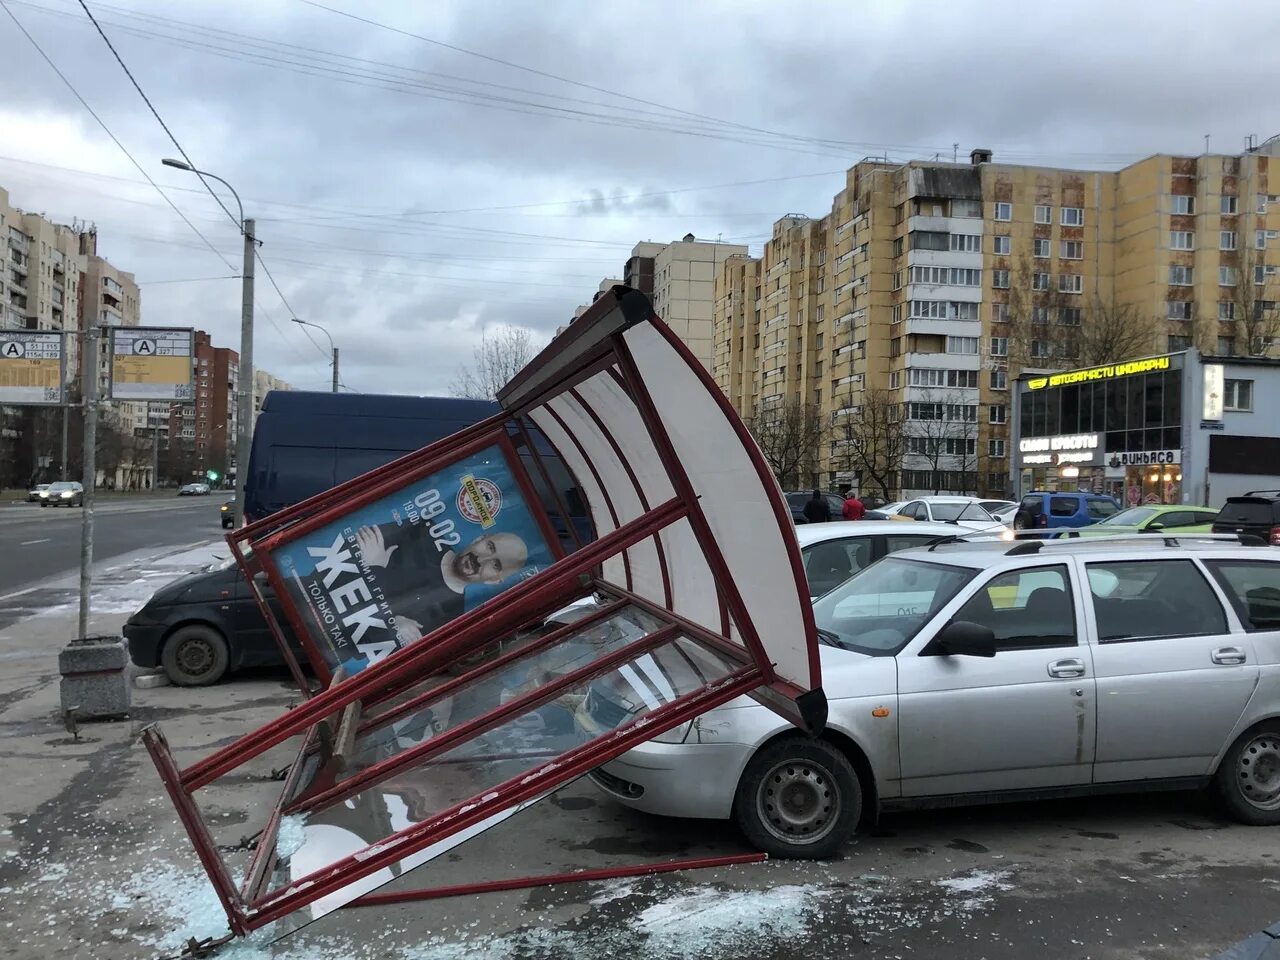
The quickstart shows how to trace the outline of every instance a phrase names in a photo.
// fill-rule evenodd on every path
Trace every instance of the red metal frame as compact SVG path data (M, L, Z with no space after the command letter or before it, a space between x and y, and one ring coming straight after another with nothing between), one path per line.
M298 755L289 770L281 790L280 797L259 837L256 849L247 867L241 889L242 895L249 900L259 895L275 859L276 843L284 805L296 791L308 756L318 739L317 728L313 727L308 731Z
M249 589L294 680L303 696L309 698L313 692L303 673L290 645L281 630L276 617L265 597L255 587L254 577L257 571L252 568L256 560L256 554L252 559L244 554L238 541L231 535L227 535L226 539ZM261 572L261 564L257 563L258 569Z
M534 485L531 481L520 457L508 432L504 428L499 445L528 509L534 516L535 521L551 552L557 560L562 559L567 555L552 525Z
M477 641L487 643L492 635L512 629L528 616L517 609L521 600L536 606L539 598L549 605L573 587L573 581L608 556L687 514L687 505L674 498L553 565L541 575L513 587L502 595L509 599L498 612L481 606L465 613L415 644L409 645L343 682L339 687L331 687L256 731L245 735L184 771L181 782L189 790L196 790L321 719L342 705L400 682L400 690L447 664L455 657L473 652Z
M524 878L478 882L433 888L386 892L371 892L348 904L348 908L388 905L560 885L570 883L598 881L644 876L695 869L703 869L766 862L769 856L764 852L678 860L661 863L590 869Z
M588 404L575 387L569 389L568 393L579 404L586 415L590 417L604 436L624 469L635 490L643 510L647 512L650 508L648 498L639 482L632 466L611 431L592 407ZM663 584L665 605L670 608L673 602L671 581L660 534L655 534L654 541Z
M678 699L621 728L561 755L559 759L530 774L520 774L490 789L484 795L459 804L297 880L285 888L250 905L243 923L252 930L261 927L375 872L396 863L434 843L545 792L558 784L582 774L643 741L677 726L759 685L764 676L754 665L729 675L724 680Z

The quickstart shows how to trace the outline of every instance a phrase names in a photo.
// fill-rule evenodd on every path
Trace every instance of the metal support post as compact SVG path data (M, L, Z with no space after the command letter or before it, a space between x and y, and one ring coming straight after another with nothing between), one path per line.
M84 402L84 420L83 489L78 623L77 638L88 636L92 574L96 466L95 457L97 421L99 364L98 353L99 332L97 327L89 325L85 332L85 357L83 382Z
M332 393L339 393L339 349L333 346L332 351Z
M243 221L243 238L244 244L242 286L242 317L237 404L236 443L236 470L234 524L243 525L245 514L245 483L247 478L253 415L253 332L255 241L255 220L246 217Z

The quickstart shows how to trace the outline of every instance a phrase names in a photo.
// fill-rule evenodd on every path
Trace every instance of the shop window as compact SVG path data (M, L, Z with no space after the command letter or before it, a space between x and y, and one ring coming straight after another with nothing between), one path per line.
M1242 379L1226 379L1224 383L1224 410L1247 412L1253 410L1253 381Z

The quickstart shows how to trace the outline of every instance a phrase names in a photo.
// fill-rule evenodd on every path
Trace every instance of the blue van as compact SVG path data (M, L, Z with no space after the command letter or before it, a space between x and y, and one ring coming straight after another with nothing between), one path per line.
M250 522L264 517L421 448L496 414L500 408L494 401L455 398L295 391L271 391L265 397L254 429L245 494L245 515ZM568 506L580 541L593 539L583 499L563 465L536 428L530 432L540 456ZM562 539L569 538L555 501L518 436L513 436L543 503Z
M1119 512L1120 505L1111 497L1083 492L1050 492L1038 491L1024 495L1014 516L1013 526L1017 530L1079 528L1097 523Z

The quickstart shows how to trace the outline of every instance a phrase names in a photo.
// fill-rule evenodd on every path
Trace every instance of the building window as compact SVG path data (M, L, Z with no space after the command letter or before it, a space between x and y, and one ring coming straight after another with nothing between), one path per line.
M997 221L1012 221L1012 204L1007 202L996 202L994 205L993 219Z
M892 285L891 289L895 291L901 289L902 283L902 271L900 270L894 272L892 278Z
M900 323L902 319L902 304L894 304L891 310L891 323L896 324Z
M1083 208L1073 207L1063 207L1061 213L1061 224L1065 226L1082 226L1084 222L1083 213Z
M889 389L894 390L899 389L901 385L901 371L894 371L890 373L889 380Z
M1060 254L1061 258L1078 260L1083 259L1083 241L1071 241L1063 240L1060 246Z
M1052 207L1049 205L1036 205L1034 209L1034 222L1038 224L1050 224L1052 221Z
M1255 203L1255 212L1259 215L1264 215L1267 213L1268 195L1260 193L1256 194Z
M1220 231L1220 250L1227 250L1229 251L1237 249L1237 233L1234 231Z
M1254 281L1255 285L1265 285L1265 276L1270 272L1274 272L1274 267L1267 267L1263 265L1256 265L1254 268Z
M1032 340L1030 343L1030 357L1037 359L1044 359L1049 357L1049 345L1047 341L1039 340Z
M1033 251L1036 258L1045 259L1050 258L1050 240L1046 238L1036 238L1033 243L1034 249Z
M992 270L992 287L995 289L1009 289L1010 283L1010 272L1007 270Z
M1082 288L1083 279L1081 275L1063 274L1059 276L1058 288L1059 292L1066 293L1078 294L1082 293Z
M997 357L1006 357L1008 354L1008 337L991 337L991 355Z
M949 280L951 285L974 286L981 286L981 269L959 268L951 268Z
M953 199L951 202L951 214L953 217L972 218L981 218L982 214L982 208L981 201L969 199Z
M1234 337L1228 336L1219 336L1217 339L1216 354L1219 356L1229 357L1234 355Z
M1033 273L1032 286L1032 291L1047 291L1050 287L1050 274L1042 272Z
M946 341L946 352L955 354L976 355L978 352L978 337L947 336Z
M1009 255L1011 252L1011 237L1007 236L995 236L993 239L993 253L996 255Z
M1170 265L1169 270L1169 285L1180 286L1188 286L1193 285L1193 268L1189 266L1175 265Z
M1224 383L1224 409L1234 411L1252 411L1253 380L1227 379Z
M990 373L990 388L993 390L1007 390L1007 372L1003 370L992 370Z
M977 253L981 252L981 235L971 234L954 233L949 235L949 249L954 252L962 252Z
M1031 311L1031 321L1033 325L1046 325L1049 321L1049 308L1045 306L1034 306Z
M1167 318L1171 320L1185 321L1192 319L1192 301L1167 301Z
M820 350L824 344L824 333L820 332L816 334L815 347Z
M1217 316L1220 321L1234 321L1235 317L1235 303L1230 301L1218 302L1218 307Z
M1190 250L1194 249L1194 233L1187 231L1171 231L1169 242L1171 248L1178 250Z
M1180 336L1172 335L1168 337L1168 352L1179 352L1188 350L1191 345L1191 339L1186 336Z
M991 320L994 323L1005 323L1009 322L1009 307L1007 303L992 303Z
M1236 196L1220 196L1220 213L1224 215L1233 215L1237 213L1238 203Z
M1005 447L1006 441L1002 439L992 439L988 441L988 456L994 458L1003 458L1006 456Z
M1191 215L1195 213L1195 198L1192 196L1178 195L1172 198L1172 213L1176 215Z
M1230 266L1219 266L1219 286L1234 287L1238 282L1238 272L1237 268Z
M991 424L1005 424L1007 421L1007 407L1003 404L992 404L989 409L989 419Z
M1082 313L1081 308L1075 307L1060 307L1058 314L1058 323L1062 326L1081 326Z

